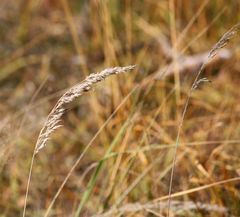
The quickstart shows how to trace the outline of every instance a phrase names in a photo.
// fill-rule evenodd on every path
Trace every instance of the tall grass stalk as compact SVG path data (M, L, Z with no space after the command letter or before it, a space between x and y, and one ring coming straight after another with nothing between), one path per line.
M32 173L34 160L36 155L41 149L45 147L51 135L57 128L61 127L60 122L62 117L65 112L66 106L68 104L80 96L85 92L90 91L94 84L102 81L110 75L122 73L133 70L135 66L127 66L125 67L119 67L109 68L97 73L89 75L85 80L78 84L72 87L62 95L62 96L58 101L48 116L46 120L42 129L41 130L35 146L31 161L26 190L23 212L23 217L25 217L27 204L28 195L30 184Z
M200 78L200 77L208 62L213 58L214 58L218 51L220 49L226 46L228 43L238 32L240 28L240 23L239 23L234 26L221 37L220 39L213 47L210 51L208 57L201 67L197 74L188 94L188 96L185 104L183 110L177 133L176 142L175 146L173 159L172 164L172 168L171 172L169 185L168 202L167 217L169 217L169 215L171 204L172 186L174 175L176 161L178 148L179 146L180 137L185 117L189 104L192 95L194 91L199 85L199 84L208 80L204 78Z

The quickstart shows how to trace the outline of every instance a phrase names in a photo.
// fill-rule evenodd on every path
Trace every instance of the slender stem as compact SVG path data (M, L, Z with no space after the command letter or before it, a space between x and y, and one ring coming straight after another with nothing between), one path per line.
M36 153L35 154L35 149L31 160L31 164L30 166L28 178L26 191L24 203L23 216L24 217L25 217L26 213L26 208L27 204L28 194L30 186L30 184L32 173L33 166Z
M174 151L174 155L172 163L172 167L169 184L168 200L167 217L169 217L169 215L171 204L171 202L172 186L174 175L175 167L176 163L177 153L178 150L180 137L182 129L184 119L185 119L186 114L192 94L195 88L196 88L197 82L206 65L207 64L209 59L207 59L205 63L203 63L197 75L196 76L194 81L189 92L185 105L183 111L180 123L178 129L178 130L175 147Z

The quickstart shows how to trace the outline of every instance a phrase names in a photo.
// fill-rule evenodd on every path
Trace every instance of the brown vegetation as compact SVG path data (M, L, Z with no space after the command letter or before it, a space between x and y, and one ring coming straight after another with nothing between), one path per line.
M94 0L90 1L44 0L40 1L28 0L15 1L11 0L3 0L0 4L0 111L2 115L0 119L0 166L1 170L0 189L0 216L100 216L209 216L213 217L226 216L240 216L240 136L239 46L238 29L240 3L236 1L213 0L195 1L156 1L152 0L136 1ZM132 65L137 65L132 72L111 77L103 81L108 75L133 69ZM59 124L65 125L52 134ZM92 84L101 82L92 89ZM89 75L100 70L100 74ZM90 89L93 91L81 95Z

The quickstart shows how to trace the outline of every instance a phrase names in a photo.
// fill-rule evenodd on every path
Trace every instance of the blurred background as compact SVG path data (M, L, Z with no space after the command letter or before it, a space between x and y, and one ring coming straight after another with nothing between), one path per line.
M55 132L45 148L39 152L35 159L29 193L26 216L44 216L58 189L82 151L113 112L116 111L101 130L88 151L72 173L53 205L48 216L166 216L169 182L175 143L183 109L190 89L200 65L206 60L206 55L226 31L239 21L240 2L235 0L205 0L201 1L187 0L89 0L0 0L0 170L0 216L22 216L30 163L38 135L49 112L66 89L79 82L91 73L115 66L136 65L136 69L132 72L111 77L69 105L62 121L63 127ZM209 216L213 217L228 216L240 216L240 145L240 85L239 40L237 36L208 63L201 77L207 77L212 83L201 83L193 94L183 123L174 176L172 193L180 193L173 198L169 216Z

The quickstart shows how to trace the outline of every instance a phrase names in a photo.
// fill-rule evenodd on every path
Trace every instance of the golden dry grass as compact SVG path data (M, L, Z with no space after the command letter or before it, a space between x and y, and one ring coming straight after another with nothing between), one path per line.
M62 117L64 126L52 135L47 147L40 151L36 156L33 168L26 212L26 216L167 216L169 184L175 147L183 110L196 74L187 71L179 73L182 57L208 52L224 33L238 22L240 4L236 1L213 0L197 1L155 1L151 0L137 1L133 0L117 1L109 0L77 1L29 0L16 2L11 0L2 0L0 10L0 111L2 115L0 121L0 157L1 163L0 196L0 216L21 216L23 211L29 168L37 137L49 113L60 97L68 88L84 79L91 72L96 72L105 68L135 64L137 68L132 73L110 78L96 87L91 93L87 93L68 105L66 112ZM202 73L201 78L208 78L212 83L199 82L198 88L193 90L181 128L172 185L172 199L169 216L240 216L240 167L239 82L239 40L236 36L227 46L232 56L225 61L220 61L207 67ZM168 65L172 64L174 75L166 76L156 79L156 75ZM222 47L229 38L228 34L218 46Z

